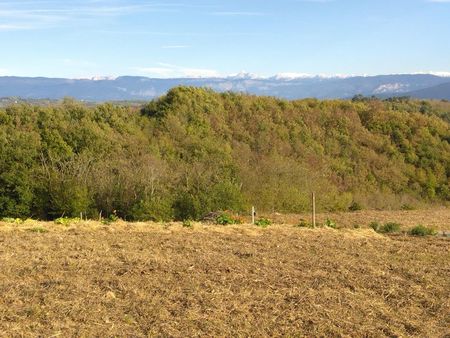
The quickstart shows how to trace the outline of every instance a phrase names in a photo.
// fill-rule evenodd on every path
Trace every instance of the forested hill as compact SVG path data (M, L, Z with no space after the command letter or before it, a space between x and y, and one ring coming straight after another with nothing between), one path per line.
M320 210L344 210L362 208L410 208L422 203L444 203L450 201L450 103L401 99L382 100L357 98L352 101L321 101L313 99L293 101L231 93L216 93L211 90L177 86L166 95L140 108L108 104L89 107L75 101L68 100L47 107L17 104L0 110L0 217L54 218L62 215L75 216L82 212L94 217L111 214L115 209L119 216L130 220L199 218L208 211L229 209L239 211L254 205L264 211L295 212L307 210L310 191L316 191Z

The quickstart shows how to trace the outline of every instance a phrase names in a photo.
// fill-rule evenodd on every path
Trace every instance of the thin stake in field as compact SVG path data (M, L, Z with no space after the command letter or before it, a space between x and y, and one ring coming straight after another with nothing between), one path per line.
M255 217L256 213L255 208L256 207L252 206L252 225L256 224L255 223Z
M316 193L312 192L312 201L311 199L312 205L312 226L315 227L316 225L316 209L315 198L315 194Z

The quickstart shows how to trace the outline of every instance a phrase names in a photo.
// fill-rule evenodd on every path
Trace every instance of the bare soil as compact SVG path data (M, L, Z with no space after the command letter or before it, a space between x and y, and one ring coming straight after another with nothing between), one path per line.
M251 336L324 336L328 337L363 336L443 337L450 334L450 239L441 237L384 236L367 229L307 229L284 225L275 225L262 229L247 225L221 227L195 224L193 229L183 228L180 224L118 223L106 226L96 222L83 222L66 227L59 225L29 221L17 226L0 223L0 337L186 337L199 336L222 337Z

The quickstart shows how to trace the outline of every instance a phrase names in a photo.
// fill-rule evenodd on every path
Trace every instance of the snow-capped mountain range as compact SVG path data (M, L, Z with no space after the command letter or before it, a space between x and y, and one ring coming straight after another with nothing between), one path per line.
M333 75L313 75L298 73L284 73L269 77L264 77L244 72L228 76L203 78L184 78L162 79L135 76L107 77L96 77L88 79L80 79L15 77L9 76L0 77L0 97L19 97L25 99L58 99L68 96L87 101L128 100L148 100L162 95L175 86L184 85L189 86L208 87L218 91L232 91L294 99L313 97L322 99L331 98L350 98L357 95L389 97L390 96L409 96L421 98L450 99L450 73L398 74L371 76Z

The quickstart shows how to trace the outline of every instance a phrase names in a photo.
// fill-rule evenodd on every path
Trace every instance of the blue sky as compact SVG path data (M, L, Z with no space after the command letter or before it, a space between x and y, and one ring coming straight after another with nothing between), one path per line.
M328 74L372 74L431 72L450 72L450 0L188 0L147 1L139 0L65 0L0 0L0 75L37 76L80 78L99 76L140 75L152 77L207 76L236 74L243 71L265 76L283 73Z

